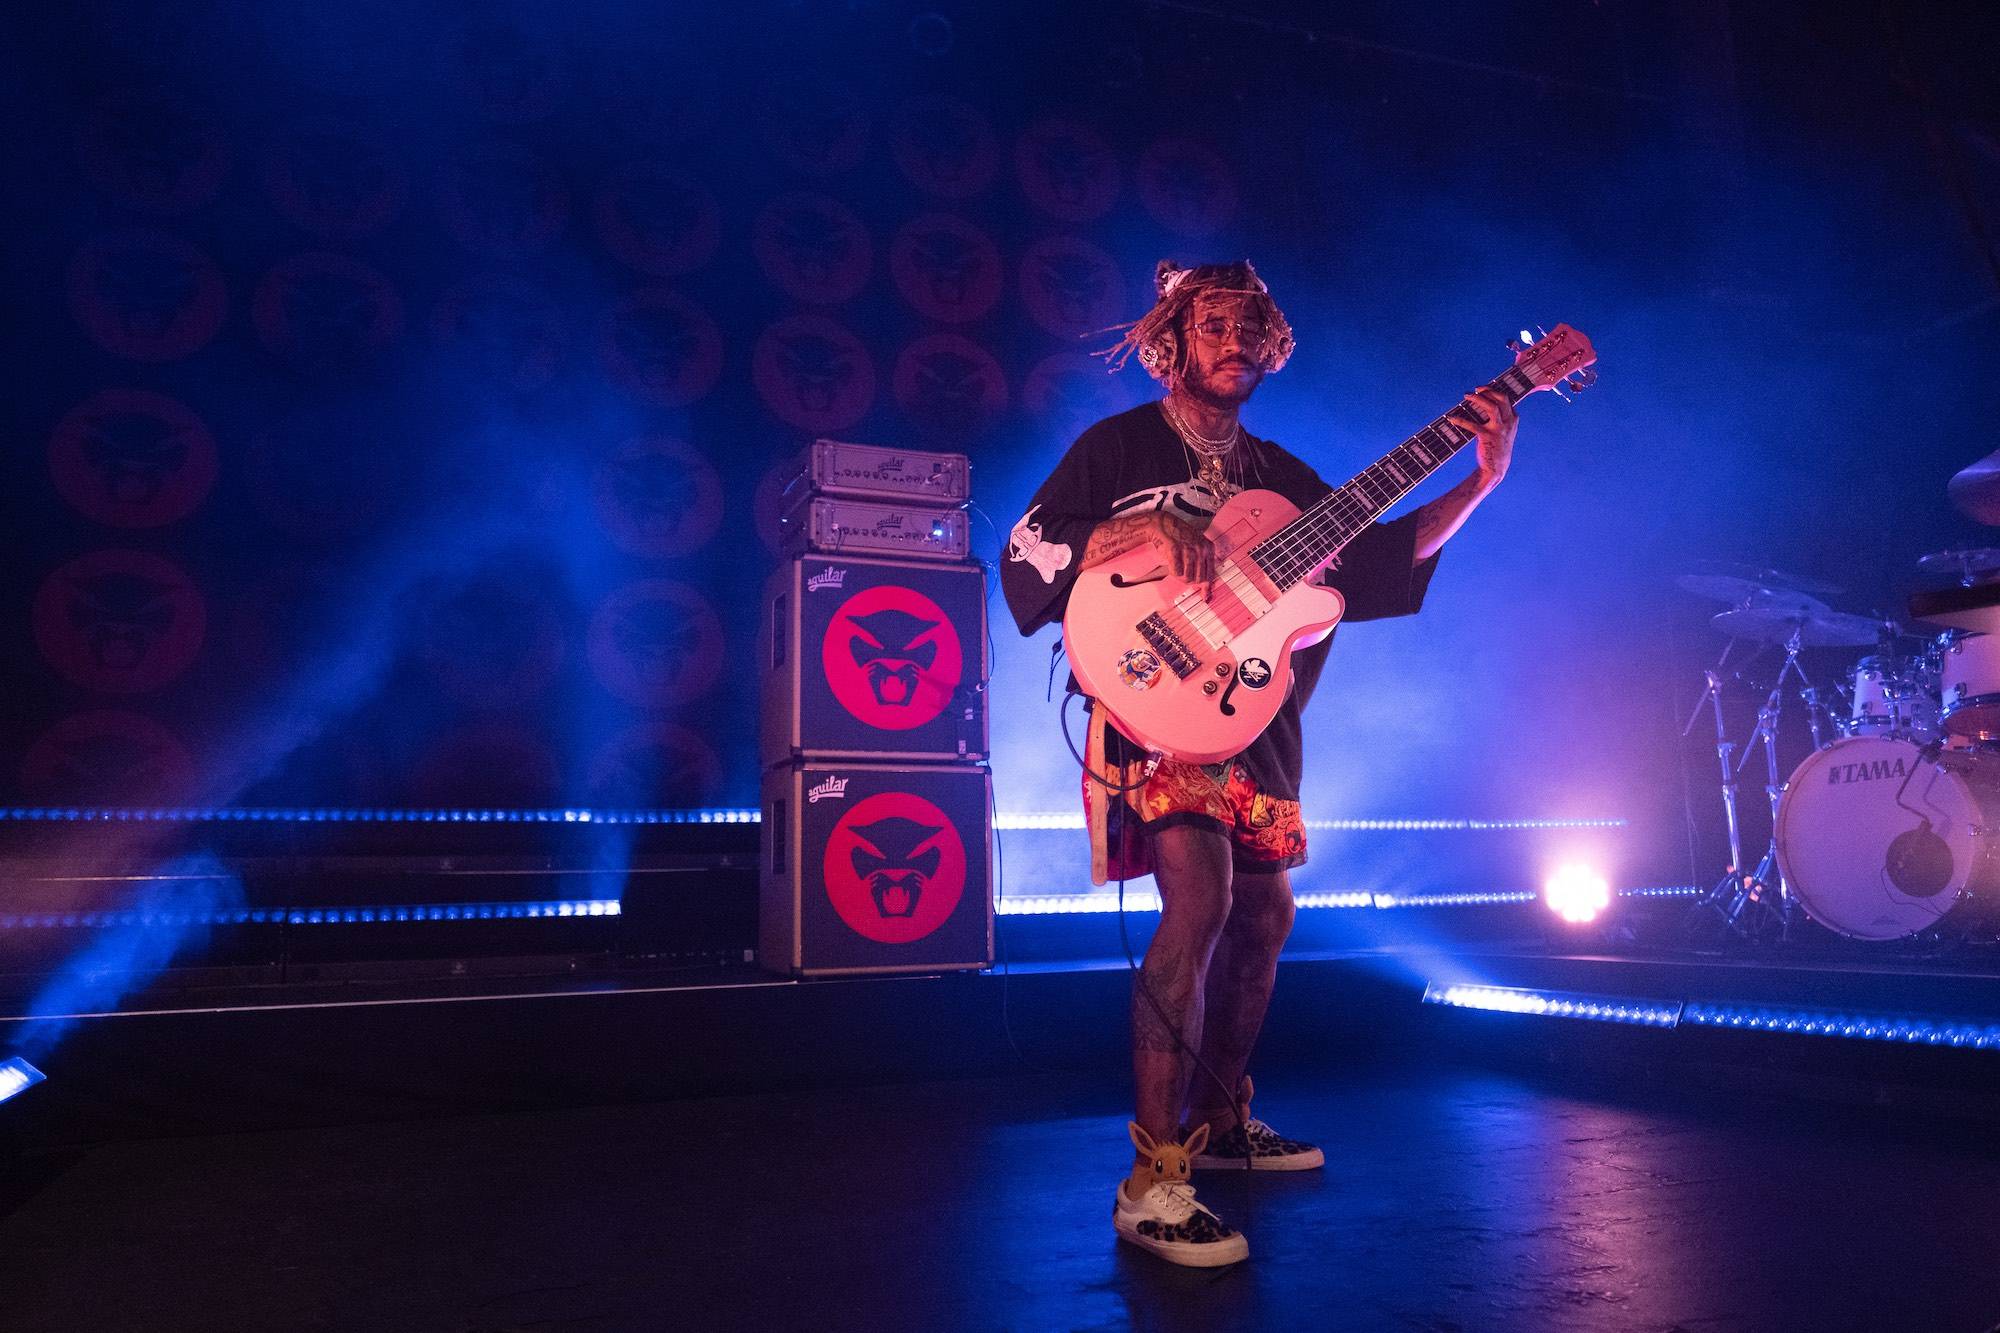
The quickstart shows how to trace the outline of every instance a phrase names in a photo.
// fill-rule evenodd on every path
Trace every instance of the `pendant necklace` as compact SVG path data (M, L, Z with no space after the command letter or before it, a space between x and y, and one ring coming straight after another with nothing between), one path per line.
M1162 413L1188 450L1201 458L1193 477L1211 491L1219 504L1226 501L1240 489L1227 480L1224 463L1244 434L1239 422L1233 425L1229 434L1217 440L1201 435L1184 419L1168 398L1161 400Z

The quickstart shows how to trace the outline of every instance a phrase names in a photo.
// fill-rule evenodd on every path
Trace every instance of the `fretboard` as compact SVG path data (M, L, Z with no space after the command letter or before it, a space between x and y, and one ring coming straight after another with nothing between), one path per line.
M1250 555L1280 589L1288 589L1317 572L1349 542L1441 466L1474 436L1473 432L1449 415L1437 418L1366 469L1304 511L1296 520L1251 549ZM1535 387L1518 367L1505 372L1487 386L1516 404Z

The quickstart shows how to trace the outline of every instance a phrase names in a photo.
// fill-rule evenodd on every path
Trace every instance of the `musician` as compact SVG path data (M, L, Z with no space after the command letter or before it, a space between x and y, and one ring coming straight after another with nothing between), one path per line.
M1302 765L1300 719L1328 654L1325 642L1294 653L1291 692L1264 733L1231 761L1202 767L1165 758L1148 772L1143 754L1092 710L1098 780L1083 778L1095 861L1113 879L1155 874L1163 912L1134 987L1131 1017L1137 1123L1157 1142L1179 1141L1206 1122L1211 1137L1195 1166L1304 1171L1324 1164L1322 1149L1281 1135L1250 1114L1248 1065L1275 981L1276 963L1295 916L1288 871L1307 859L1299 789ZM1273 490L1303 510L1331 490L1314 469L1277 444L1246 432L1238 415L1265 375L1283 367L1295 345L1288 323L1248 261L1183 268L1163 260L1156 272L1157 304L1105 353L1115 371L1132 355L1165 388L1164 397L1090 426L1070 447L1013 531L1001 578L1007 601L1023 635L1060 620L1078 570L1150 543L1177 575L1205 581L1215 573L1203 528L1224 500L1245 488ZM1365 529L1319 578L1347 601L1343 624L1417 612L1442 547L1506 474L1517 426L1514 408L1495 392L1469 394L1454 416L1477 435L1476 468L1461 484L1408 516ZM1173 1262L1205 1267L1245 1257L1248 1245L1182 1184L1156 1184L1136 1196L1131 1180L1120 1184L1113 1218L1118 1236Z

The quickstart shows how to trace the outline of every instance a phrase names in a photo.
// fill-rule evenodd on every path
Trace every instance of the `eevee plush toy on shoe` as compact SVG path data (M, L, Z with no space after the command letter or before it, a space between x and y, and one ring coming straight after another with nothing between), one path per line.
M1188 1181L1191 1175L1193 1160L1208 1143L1210 1130L1206 1122L1196 1128L1184 1143L1156 1142L1136 1121L1128 1122L1128 1133L1134 1145L1147 1160L1136 1164L1126 1187L1127 1198L1137 1200L1155 1185Z
M1119 1186L1112 1217L1119 1238L1176 1264L1206 1267L1234 1263L1248 1256L1246 1240L1197 1201L1190 1180L1193 1158L1207 1145L1210 1133L1206 1124L1197 1127L1183 1143L1154 1141L1139 1124L1131 1122L1128 1130L1133 1143L1145 1157Z

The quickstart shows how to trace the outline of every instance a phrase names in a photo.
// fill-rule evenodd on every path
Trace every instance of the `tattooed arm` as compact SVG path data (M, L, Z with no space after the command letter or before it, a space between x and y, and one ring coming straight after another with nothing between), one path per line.
M1421 507L1416 514L1417 530L1414 561L1419 564L1436 554L1450 537L1456 533L1476 506L1499 485L1507 470L1518 425L1517 413L1504 397L1489 388L1473 392L1452 413L1460 425L1475 433L1477 462L1475 473L1443 496Z
M1476 472L1447 493L1419 508L1415 515L1417 529L1414 562L1420 564L1435 555L1460 528L1472 511L1499 484L1499 477Z
M1206 584L1214 578L1213 547L1201 533L1171 515L1151 512L1109 519L1096 525L1086 545L1081 564L1085 568L1116 558L1144 544L1153 543L1169 558L1173 574Z

